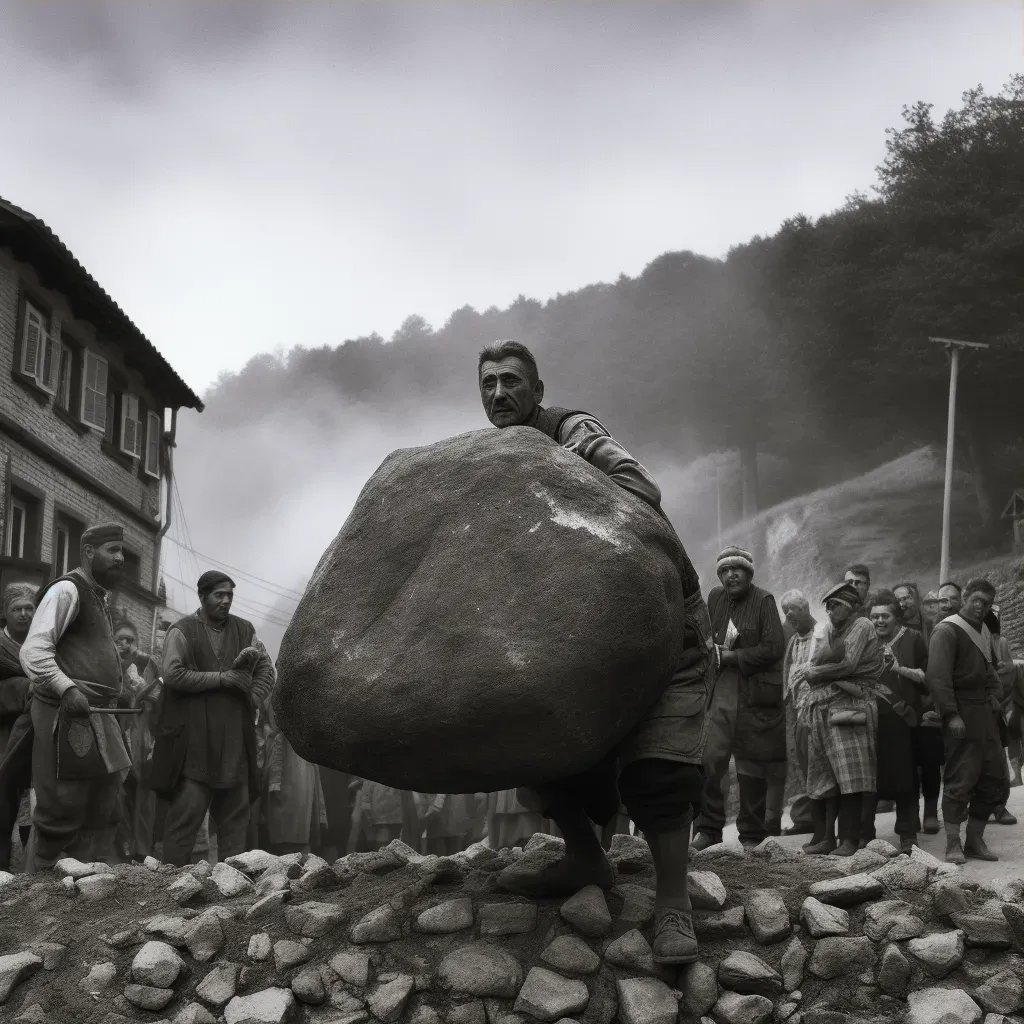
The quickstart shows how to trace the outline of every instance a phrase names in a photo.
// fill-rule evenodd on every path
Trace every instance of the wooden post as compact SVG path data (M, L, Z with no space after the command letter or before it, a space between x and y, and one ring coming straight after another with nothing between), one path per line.
M948 407L942 530L939 582L940 585L949 579L949 558L951 523L951 508L954 456L956 399L961 350L966 348L981 349L989 348L988 344L932 337L928 341L943 345L951 355L951 364Z

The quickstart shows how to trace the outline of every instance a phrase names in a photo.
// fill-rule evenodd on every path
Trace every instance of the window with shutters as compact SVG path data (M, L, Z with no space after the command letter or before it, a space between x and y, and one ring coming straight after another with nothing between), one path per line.
M147 412L145 473L158 479L160 475L160 453L162 441L163 425L162 418L157 412Z
M19 359L17 367L23 378L27 378L39 388L51 395L56 393L60 354L60 341L49 333L49 318L38 305L27 299L23 303Z
M120 450L133 458L141 458L143 443L143 425L141 421L139 400L138 396L125 392L121 397L121 417Z
M81 408L80 418L83 423L95 429L103 431L107 430L107 398L108 366L106 360L88 349L83 349L83 356Z
M8 506L6 546L11 558L35 561L41 558L40 532L42 517L42 501L30 492L12 487L10 500Z
M81 537L86 525L65 512L55 512L54 521L53 564L53 576L64 574L79 566Z

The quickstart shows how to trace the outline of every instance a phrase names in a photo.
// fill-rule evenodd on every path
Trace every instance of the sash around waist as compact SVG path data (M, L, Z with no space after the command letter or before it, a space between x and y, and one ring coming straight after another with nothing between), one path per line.
M962 693L954 691L953 695L956 702L969 705L984 705L988 703L988 694L984 692L980 692L973 691Z
M99 691L95 684L77 680L72 680L86 696L91 708L117 708L121 694L105 687L103 692ZM62 701L58 698L54 698L41 694L33 688L33 698L51 707L60 707Z

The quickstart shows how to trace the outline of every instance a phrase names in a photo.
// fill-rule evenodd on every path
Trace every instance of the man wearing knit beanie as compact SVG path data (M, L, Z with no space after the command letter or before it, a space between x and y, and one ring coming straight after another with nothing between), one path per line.
M728 771L731 756L736 758L740 803L737 825L743 846L753 848L767 836L765 818L769 763L785 762L786 754L781 662L784 651L783 627L774 596L753 584L754 560L751 552L732 545L718 554L717 571L720 583L707 597L713 635L719 654L719 672L709 713L709 728L703 763L705 779L694 847L699 850L721 841L726 819L722 781Z

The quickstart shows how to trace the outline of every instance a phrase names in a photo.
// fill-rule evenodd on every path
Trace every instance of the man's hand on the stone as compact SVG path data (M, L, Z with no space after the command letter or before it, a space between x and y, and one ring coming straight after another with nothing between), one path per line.
M85 718L89 716L90 708L87 696L76 686L72 686L63 693L61 700L61 708L67 716L78 718Z

